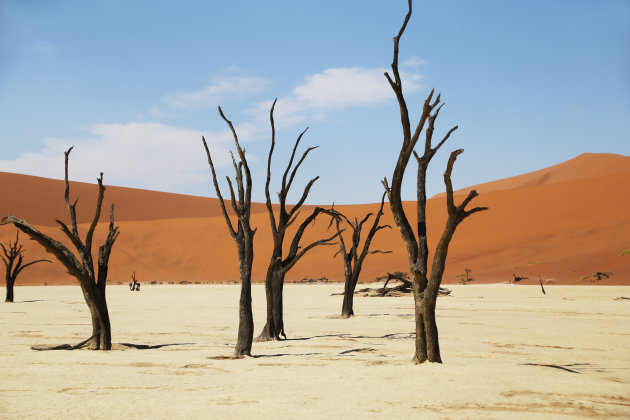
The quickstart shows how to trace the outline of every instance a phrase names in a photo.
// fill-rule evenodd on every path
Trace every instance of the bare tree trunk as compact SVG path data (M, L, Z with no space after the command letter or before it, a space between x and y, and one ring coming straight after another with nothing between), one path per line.
M241 290L239 302L239 323L237 341L235 348L235 356L240 357L245 355L250 356L251 352L254 330L254 325L252 309L251 286L251 269L253 261L253 247L245 245L245 247L239 246L239 262L239 266L241 281Z
M281 337L285 339L283 316L283 296L284 274L282 269L277 265L273 265L269 267L266 282L267 314L266 323L261 333L256 339L256 341L268 341L279 340Z
M10 277L8 273L7 272L6 281L6 297L5 302L14 302L14 279Z
M437 299L437 290L432 290L425 294L423 301L424 313L423 319L424 323L424 328L426 336L427 358L429 362L442 363L439 345L438 329L436 321L436 314L435 314Z
M315 177L307 183L299 200L291 209L287 209L286 200L298 170L308 154L317 147L309 147L302 155L298 162L293 166L299 144L307 129L299 135L294 145L291 156L282 178L281 188L278 193L279 203L279 211L276 218L272 204L270 191L271 173L271 162L275 144L275 127L273 115L277 99L273 102L270 112L270 122L272 133L267 165L267 175L265 187L266 205L269 217L273 241L273 249L267 272L265 284L267 303L267 316L265 326L255 341L266 341L279 340L281 336L285 339L283 316L283 288L285 275L309 250L318 245L330 245L337 235L314 242L302 248L300 242L305 230L316 218L321 213L329 213L331 212L319 207L315 208L310 216L305 219L294 234L287 256L283 257L283 247L285 236L290 225L295 222L299 214L299 209L306 199L312 186L319 177Z
M224 200L221 193L210 151L203 135L202 139L211 171L215 190L219 199L220 206L230 234L235 241L237 247L241 282L241 292L239 302L239 323L237 339L234 353L235 357L251 356L254 326L251 299L251 281L252 267L254 255L253 240L256 230L251 228L250 223L252 179L244 151L240 145L237 134L231 121L226 118L220 106L218 110L221 117L228 125L232 133L236 147L239 159L238 163L231 152L237 187L237 192L235 192L231 179L227 177L230 194L230 200L233 211L237 217L237 229L235 229L227 212Z
M108 311L106 299L103 291L99 290L95 283L91 283L89 279L82 279L80 283L85 301L90 311L92 323L92 337L88 344L89 348L95 350L111 350L111 326Z
M353 300L358 278L352 278L355 277L347 273L345 277L344 292L344 297L343 301L342 306L341 316L346 318L354 316L353 305Z
M458 225L470 215L488 209L484 207L477 207L466 211L466 206L478 195L476 191L470 191L468 195L459 205L455 205L451 180L451 175L456 157L464 151L456 150L451 153L444 176L446 191L447 223L433 256L433 263L430 276L428 278L428 249L426 207L426 172L432 158L458 126L452 127L435 147L432 143L436 119L442 107L439 93L433 101L434 90L430 93L424 103L418 123L413 131L402 89L402 82L398 67L399 42L412 14L412 1L408 0L408 11L399 32L394 38L394 54L391 66L393 77L386 71L385 75L396 96L400 109L401 123L403 130L403 142L393 174L391 188L386 177L383 181L393 215L408 252L415 305L416 339L416 348L413 360L418 364L426 361L441 363L437 326L435 318L435 307L444 269L449 244ZM413 229L404 211L401 194L404 173L412 153L418 163L417 178L417 231ZM422 131L426 137L422 155L418 154L415 149Z
M388 225L380 225L380 219L383 214L384 201L386 193L383 193L379 210L376 215L362 247L359 251L363 226L373 214L369 213L359 222L356 217L352 222L343 214L333 209L333 218L330 223L334 221L339 239L339 250L335 255L339 254L343 257L345 282L341 316L347 318L354 315L353 304L354 292L356 288L364 260L369 254L382 253L391 253L391 251L386 251L376 250L370 251L370 246L374 236L379 230L392 227ZM340 226L343 219L352 229L351 245L349 251L346 247L345 241L342 235L343 231Z

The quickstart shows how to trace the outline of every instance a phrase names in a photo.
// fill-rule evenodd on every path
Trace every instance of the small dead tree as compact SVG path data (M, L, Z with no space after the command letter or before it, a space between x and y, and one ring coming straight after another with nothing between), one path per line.
M385 197L385 193L383 193L380 206L361 249L360 250L361 234L364 225L373 214L369 213L359 222L356 217L352 222L344 215L336 210L338 217L334 217L331 222L334 220L339 237L339 250L335 255L339 254L343 257L345 282L341 316L347 318L354 316L353 307L353 298L364 260L368 254L385 253L391 253L391 251L386 251L376 250L370 251L370 246L373 238L378 231L385 228L392 228L388 225L380 225L380 219L383 214L383 210ZM349 225L352 230L352 236L349 250L347 247L342 235L341 222L342 218Z
M403 132L403 142L393 174L391 187L385 177L383 184L387 193L394 219L400 231L408 252L414 294L416 333L414 363L422 363L426 361L441 363L437 326L435 318L435 310L438 293L444 271L448 248L456 229L463 220L474 213L488 209L484 207L477 207L466 211L466 207L478 194L474 190L457 206L454 202L451 174L456 159L464 150L455 150L450 155L444 175L446 190L447 222L434 254L431 272L428 272L428 257L426 203L426 172L431 159L458 126L452 127L435 147L432 146L435 122L441 109L439 93L433 101L433 89L424 103L419 121L414 131L412 131L408 109L404 96L398 66L399 41L412 14L412 1L409 0L407 13L399 32L394 38L394 50L392 66L393 79L387 71L385 75L398 101ZM418 162L417 179L417 238L403 208L401 193L403 177L412 153ZM414 149L426 124L425 139L423 154L419 156Z
M5 216L0 224L12 223L20 230L44 247L46 251L54 255L64 266L69 274L75 277L78 281L82 290L84 298L91 312L92 324L92 336L83 342L73 346L67 344L53 347L34 348L38 350L67 349L75 349L88 344L90 349L99 350L111 350L111 328L106 299L106 287L109 258L113 245L119 234L119 228L114 226L114 204L110 209L110 217L107 237L104 244L99 248L97 266L95 270L92 252L92 245L93 235L100 217L102 204L106 187L103 184L103 172L97 180L99 188L94 216L84 240L79 235L77 224L76 210L77 200L71 203L69 198L70 190L68 178L68 161L72 146L65 153L65 190L64 197L70 216L71 228L61 221L56 220L64 233L75 247L78 253L78 257L73 254L66 246L42 233L26 221L11 215Z
M584 276L579 280L583 281L596 282L600 281L604 279L609 279L614 273L610 271L605 271L603 272L600 271Z
M473 281L475 279L472 277L470 277L470 273L472 270L468 268L465 268L465 273L459 274L456 276L459 277L460 281L461 284L466 285Z
M23 254L24 252L23 245L19 244L19 231L18 231L14 242L9 241L9 242L5 248L5 244L0 243L4 255L0 255L0 257L4 262L6 270L5 276L6 282L6 297L5 302L14 302L14 285L17 277L23 269L40 262L51 262L50 260L44 259L33 261L23 265Z
M230 234L236 242L241 282L241 290L239 304L239 323L237 340L234 355L236 357L250 356L253 339L254 326L252 310L251 283L252 266L254 255L253 240L256 230L251 228L250 223L252 182L251 175L245 155L245 150L241 148L236 132L231 121L226 118L221 108L218 107L219 114L229 127L233 136L240 162L237 163L232 152L230 152L232 159L237 187L237 192L235 192L231 179L227 177L232 208L237 218L237 227L236 230L227 212L217 179L215 169L208 146L203 135L202 140L212 174L214 187ZM245 183L243 179L245 174Z
M135 271L133 271L132 276L132 282L129 283L130 292L131 291L139 291L140 289L140 282L137 281Z
M529 277L519 276L513 273L513 278L512 283L518 283L523 280L527 280L528 278Z
M308 127L298 137L293 148L291 156L283 175L280 191L277 193L279 202L279 210L277 220L274 213L270 194L271 170L271 160L275 145L275 125L273 115L277 99L273 102L270 112L270 121L272 133L267 165L267 175L265 187L266 205L270 221L273 243L272 253L265 281L267 309L266 323L261 333L255 341L266 341L279 340L281 336L286 339L283 317L283 287L286 274L307 252L319 245L333 245L338 234L314 242L303 248L300 247L300 241L306 229L321 214L332 214L329 210L317 206L305 220L299 225L292 239L286 257L283 252L284 241L288 228L295 222L299 215L299 210L305 201L313 184L318 180L319 176L312 179L306 185L298 202L288 210L286 200L295 177L299 168L309 153L318 147L308 147L294 167L293 164L299 144Z

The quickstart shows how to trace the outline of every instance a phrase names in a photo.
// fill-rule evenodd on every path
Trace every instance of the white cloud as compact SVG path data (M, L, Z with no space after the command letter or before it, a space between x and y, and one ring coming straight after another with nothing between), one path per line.
M299 102L309 107L320 108L332 107L337 108L371 105L391 100L393 96L391 89L384 77L385 68L365 68L354 67L350 68L329 68L320 73L305 77L305 83L293 89L292 96Z
M292 89L290 94L284 97L278 98L278 104L274 112L276 127L281 128L302 124L306 121L323 119L328 112L354 107L374 106L396 100L395 96L384 75L386 68L372 68L351 67L347 68L330 68L316 74L306 76L304 83ZM268 115L272 101L265 101L257 104L248 111L255 121L268 124ZM419 81L422 76L416 72L401 72L406 94L420 89Z
M79 140L69 140L54 138L46 138L44 150L36 153L27 152L12 160L0 160L0 166L4 171L63 179L63 154L71 145L75 145L70 159L69 176L71 180L81 181L94 183L100 172L104 172L105 185L116 185L165 191L181 192L181 187L188 186L208 181L209 171L201 140L202 132L155 123L129 123L127 124L95 124L89 130L90 138ZM231 133L225 132L205 134L213 156L213 160L217 166L226 166L230 163L228 150L232 143Z
M229 96L231 98L238 96L242 97L261 90L269 83L266 79L258 77L236 76L215 76L211 84L199 90L190 92L176 92L168 95L163 99L167 104L175 108L186 109L211 106L217 106L221 100Z
M93 183L100 172L104 172L105 185L121 185L130 187L186 193L197 184L208 182L209 171L201 140L202 133L208 141L216 166L230 166L229 149L233 148L232 134L227 127L221 131L209 133L157 123L132 122L124 124L94 124L87 129L89 135L82 139L69 140L49 137L43 140L45 146L40 152L25 152L13 160L0 160L0 167L4 171L63 179L63 152L72 145L76 146L72 153L69 179ZM355 107L373 106L394 101L395 97L383 74L386 68L330 68L306 77L304 83L292 89L288 95L279 98L274 115L277 129L305 126L309 121L324 119L328 113ZM223 95L246 95L266 84L266 80L254 77L231 76L215 78L213 84L196 92L169 94L167 102L174 107L189 108L210 104ZM234 126L242 143L268 137L271 100L255 104L248 112L249 120ZM407 94L418 89L421 76L418 72L401 73ZM170 115L158 108L150 108L149 115L157 119ZM248 153L248 160L257 161L257 156Z

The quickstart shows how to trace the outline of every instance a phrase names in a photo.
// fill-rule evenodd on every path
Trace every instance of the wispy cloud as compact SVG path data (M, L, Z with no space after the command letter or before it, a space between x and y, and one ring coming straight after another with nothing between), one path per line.
M427 64L427 61L416 56L412 56L407 59L403 61L402 66L407 67L416 68L424 65Z
M386 69L382 68L368 68L353 67L349 68L329 68L320 73L307 76L304 83L292 90L291 95L299 103L305 107L314 108L343 108L355 106L363 106L376 104L392 99L392 92L383 75Z
M170 114L156 107L151 107L148 111L148 115L152 118L157 120L161 120L170 117Z
M93 182L100 171L105 172L105 184L178 192L191 192L194 186L208 181L208 168L200 140L202 133L209 143L216 166L230 166L229 150L232 146L232 134L227 128L217 132L200 131L154 122L134 122L123 124L96 124L89 126L85 138L73 139L45 138L42 151L24 153L14 160L0 160L0 167L5 171L63 179L63 153L70 145L76 145L69 174L72 180ZM395 100L393 94L383 75L385 68L328 68L319 73L306 76L303 83L290 90L288 94L280 98L275 114L276 128L290 128L310 121L324 119L328 113L350 108L374 106ZM172 107L189 108L215 103L222 95L246 95L266 84L266 80L256 77L230 76L215 78L213 84L195 92L173 94L166 97ZM258 102L248 110L249 120L236 124L236 130L242 142L263 138L269 135L269 113L271 101ZM416 72L402 73L407 93L419 89L420 74ZM149 115L157 120L171 115L159 108L154 107L149 110ZM257 156L248 154L248 160L257 161Z
M208 181L207 163L201 142L202 132L155 123L129 123L127 124L97 124L90 127L89 138L70 140L55 138L46 138L44 150L34 153L30 152L24 153L14 160L0 160L0 166L5 171L55 178L63 178L63 153L69 146L74 145L70 167L70 178L77 181L94 182L100 171L104 172L105 184L120 185L165 191L181 191L184 187ZM215 133L204 133L213 154L213 159L218 166L226 166L230 163L228 150L230 146L231 135L227 131Z
M243 97L260 91L268 85L269 81L261 77L234 75L229 76L214 76L210 84L196 91L184 92L177 92L169 94L163 99L165 103L175 108L184 109L188 109L212 106L216 106L225 98Z
M384 76L385 68L345 67L347 68L330 68L316 74L306 76L302 84L292 89L288 95L278 98L278 106L275 112L277 126L286 127L302 123L306 120L321 120L330 112L350 108L375 106L396 100L394 95ZM420 89L421 74L415 71L410 72L400 72L405 84L405 92L409 93ZM271 100L257 103L249 112L256 121L266 121L271 104Z

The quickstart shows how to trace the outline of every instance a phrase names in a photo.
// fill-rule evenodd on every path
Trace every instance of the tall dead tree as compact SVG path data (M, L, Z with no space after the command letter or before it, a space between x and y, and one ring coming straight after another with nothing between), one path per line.
M273 241L273 248L265 282L267 305L267 313L266 324L256 341L264 341L279 340L281 336L285 338L283 315L283 287L286 274L307 252L319 245L332 245L338 234L311 243L303 248L300 247L300 241L306 229L321 214L333 214L328 210L317 206L311 213L298 227L289 246L288 252L284 255L284 241L288 228L295 222L299 215L299 210L305 201L313 184L318 180L319 175L308 182L298 202L288 210L286 200L298 170L310 152L318 147L308 147L294 167L293 164L300 141L308 128L303 131L298 137L293 148L291 156L283 175L280 191L277 193L279 202L277 220L272 205L270 191L272 155L275 147L275 127L273 115L277 99L273 102L270 112L270 121L272 134L267 167L267 177L265 186L266 204L269 216Z
M23 265L23 254L24 252L23 245L19 244L19 230L16 234L15 242L9 242L6 248L4 244L0 243L4 255L0 255L0 257L4 262L6 270L5 276L6 282L6 297L5 302L14 302L14 285L17 277L23 269L40 262L51 262L51 261L44 259L33 261Z
M391 253L391 251L386 251L376 250L370 251L370 246L373 238L378 231L385 228L392 228L388 225L380 225L380 219L383 214L385 193L383 193L380 206L365 240L362 248L360 247L361 237L363 226L373 214L369 213L359 222L356 217L352 222L344 215L336 210L337 217L333 218L336 225L336 229L339 235L339 248L338 254L342 256L344 264L344 276L345 280L344 289L344 297L342 305L342 316L347 318L354 315L353 308L353 300L354 294L364 260L368 254L383 253ZM341 233L341 218L352 228L352 235L350 248L348 249Z
M92 242L94 232L100 217L105 188L103 184L103 172L97 180L99 187L94 217L90 225L84 241L80 237L77 226L76 207L78 199L71 203L69 198L70 190L68 179L68 161L72 146L65 153L65 190L64 197L70 215L71 229L62 221L56 220L64 233L77 250L78 258L66 246L42 233L26 221L10 215L3 218L1 224L13 223L18 229L30 236L31 239L41 244L47 251L55 256L65 267L68 273L77 279L81 287L84 298L91 312L92 324L92 337L75 346L66 345L58 346L48 349L63 349L78 348L88 343L90 349L99 350L111 350L111 328L106 299L106 287L109 259L112 247L119 234L118 227L114 227L114 204L110 209L110 218L107 237L104 244L100 247L98 252L97 269L95 269L92 253Z
M393 77L386 71L385 75L396 96L399 105L403 135L403 141L390 186L386 177L383 184L387 193L393 215L407 249L410 263L410 274L413 284L416 332L414 363L421 363L428 361L441 363L435 310L438 293L444 271L449 244L456 229L463 220L472 214L487 209L486 207L476 207L466 211L466 206L478 195L476 191L470 191L468 195L459 205L455 205L451 180L451 173L456 159L464 150L455 150L450 155L444 176L447 197L446 201L448 216L445 228L435 250L430 275L428 271L428 254L426 208L426 172L432 158L457 127L452 128L434 148L432 144L435 121L441 109L439 93L433 101L433 89L424 103L419 121L413 132L411 126L408 109L404 98L398 63L399 42L412 13L412 1L408 0L408 11L399 32L394 38L394 52L391 66ZM417 238L403 209L401 194L403 176L412 153L418 162L417 181ZM423 155L418 155L414 149L426 124Z
M220 189L210 152L204 137L202 139L213 178L213 182L229 232L235 241L237 249L241 282L241 290L239 304L239 323L237 341L234 353L235 357L250 356L253 339L254 325L252 312L251 283L252 266L254 255L253 240L256 229L251 229L250 222L252 181L249 167L245 155L245 150L241 148L236 132L231 121L226 118L221 108L218 107L220 116L228 125L233 135L239 159L237 163L232 152L230 152L232 159L237 187L236 194L230 177L226 177L230 192L231 206L237 218L237 226L236 230L227 212ZM245 185L243 179L243 171L245 176Z

